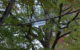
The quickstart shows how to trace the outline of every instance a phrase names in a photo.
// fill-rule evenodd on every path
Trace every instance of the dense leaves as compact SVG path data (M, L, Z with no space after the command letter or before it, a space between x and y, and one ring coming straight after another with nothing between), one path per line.
M79 35L80 31L79 32L80 28L80 16L79 18L80 14L79 15L80 11L80 4L79 6L80 0L0 0L0 49L3 50L31 50L29 49L36 50L55 50L53 49L57 50L61 49L62 50L70 50L74 49L75 50L79 50L80 48L80 42L79 37L80 39L80 33Z

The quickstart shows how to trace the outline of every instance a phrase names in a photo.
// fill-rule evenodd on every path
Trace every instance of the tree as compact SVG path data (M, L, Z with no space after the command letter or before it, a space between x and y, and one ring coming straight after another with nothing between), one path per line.
M45 49L50 50L67 49L69 50L73 48L76 50L79 50L80 47L77 47L77 44L80 44L78 38L79 40L80 30L79 32L80 26L79 22L80 23L79 19L80 19L79 15L80 9L80 4L79 6L80 1L78 0L74 1L76 0L5 0L7 1L3 0L0 0L2 6L1 7L2 9L6 9L4 11L0 10L1 17L0 20L0 49L3 50L11 50L9 49L16 50L14 49L19 50L27 50L25 49L30 50L32 47L32 50L38 50L40 49L47 50ZM41 48L36 44L35 43L35 41L39 41L43 47ZM37 23L39 22L45 25L41 25L37 27L34 27L35 23ZM62 46L57 46L60 44ZM36 45L39 47L37 49ZM73 46L74 44L75 46L75 47ZM61 48L56 48L59 47ZM40 24L36 24L38 25Z

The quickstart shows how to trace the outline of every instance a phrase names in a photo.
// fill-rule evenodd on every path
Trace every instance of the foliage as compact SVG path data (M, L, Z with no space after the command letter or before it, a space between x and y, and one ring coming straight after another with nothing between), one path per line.
M0 0L0 9L4 9L2 10L0 10L0 49L3 50L16 50L14 49L19 50L24 49L24 50L28 49L27 50L33 49L31 50L53 50L53 49L57 50L61 49L63 50L65 49L70 50L74 49L75 50L79 50L80 48L79 43L80 45L80 39L79 41L80 35L79 37L80 30L79 32L80 28L80 20L78 19L80 19L79 15L80 17L79 11L80 13L80 4L79 6L80 0ZM60 38L63 38L63 43L59 43ZM36 23L40 22L40 24L36 24L40 26L36 27L38 26L35 27ZM40 41L38 42L40 43L36 44L37 42L35 41ZM45 21L45 24L43 22L41 21ZM41 23L44 24L44 25L41 25Z

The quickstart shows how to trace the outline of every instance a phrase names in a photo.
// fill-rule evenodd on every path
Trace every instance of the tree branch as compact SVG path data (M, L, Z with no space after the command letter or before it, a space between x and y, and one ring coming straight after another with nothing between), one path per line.
M56 35L56 40L55 38L54 42L52 46L53 50L54 50L57 43L59 39L60 33L62 32L58 31L58 33Z
M6 6L6 10L5 11L0 19L0 25L2 25L4 20L4 18L8 16L12 8L12 6L15 2L15 0L11 0L7 7Z
M70 12L70 11L62 15L62 16L70 14L77 12L80 12L80 9L77 9L77 10Z
M70 31L66 33L65 33L58 38L60 38L66 36L66 35L71 33L71 31Z
M70 6L63 10L64 11L65 11L71 8L71 4Z
M58 22L60 22L61 18L62 9L63 5L63 3L60 4L60 7L59 16L60 14Z
M38 22L42 21L46 21L52 19L58 18L59 16L55 17L53 17L42 19L34 21L29 22L27 23L15 24L8 24L4 25L0 24L0 26L12 25L13 26L19 26L30 25L28 24ZM66 14L60 15L62 16L70 14L77 12L79 12L80 10L80 9L73 11ZM1 20L0 18L0 22L1 24Z
M74 18L67 23L66 25L67 26L60 29L68 28L71 22L73 21L78 17L79 13L80 12L77 12Z

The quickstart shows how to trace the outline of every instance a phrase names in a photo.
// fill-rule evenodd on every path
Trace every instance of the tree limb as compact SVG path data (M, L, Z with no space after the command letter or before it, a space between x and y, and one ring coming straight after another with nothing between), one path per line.
M30 25L28 24L33 23L42 21L46 21L52 19L58 18L59 16L55 17L53 17L41 19L40 20L32 21L27 23L15 24L8 24L4 25L0 24L0 26L12 25L13 26L19 26ZM77 12L79 12L80 10L80 9L73 11L66 14L60 15L62 16L70 14ZM0 22L1 24L1 20L0 18Z
M68 28L72 21L73 21L78 17L79 13L80 12L77 12L74 18L67 23L66 25L67 26L60 29Z
M56 35L56 40L55 38L54 42L52 46L53 50L54 50L57 43L59 39L60 33L62 32L58 31L58 33Z
M4 22L4 18L8 16L12 8L12 6L15 2L15 0L11 0L7 7L6 8L6 9L1 18L0 19L0 24L1 26Z
M60 22L62 16L61 15L62 11L63 3L60 4L60 7L59 16L60 14L58 22Z
M63 34L58 38L60 38L66 36L66 35L71 33L71 31L68 32Z

